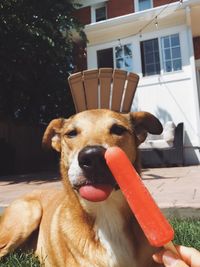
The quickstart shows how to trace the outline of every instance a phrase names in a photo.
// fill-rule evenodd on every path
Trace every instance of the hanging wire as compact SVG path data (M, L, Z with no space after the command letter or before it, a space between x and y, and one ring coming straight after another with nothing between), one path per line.
M158 29L158 19L161 14L167 9L172 2L174 2L173 0L169 0L168 2L155 17L148 22L135 33L133 34L128 35L125 37L123 37L123 39L126 38L139 35L140 39L142 37L142 33L147 27L153 23L155 23L156 28ZM179 0L179 3L177 3L182 5L184 1L185 0Z

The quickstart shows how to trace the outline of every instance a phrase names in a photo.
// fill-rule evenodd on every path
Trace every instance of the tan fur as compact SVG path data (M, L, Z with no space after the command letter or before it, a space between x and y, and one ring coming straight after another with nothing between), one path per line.
M22 245L26 245L33 248L45 266L57 267L148 267L159 266L152 262L151 257L153 250L146 241L120 190L114 190L106 200L101 202L91 202L83 199L72 187L72 183L85 179L77 163L77 156L80 150L87 146L97 145L106 148L112 146L122 147L139 172L139 164L137 147L145 138L147 132L160 133L162 128L158 120L150 114L145 112L133 113L123 115L109 110L90 110L75 115L68 119L56 119L50 123L44 135L43 142L49 147L51 143L53 148L61 152L60 170L63 183L63 190L37 190L12 203L5 211L0 223L0 257ZM122 126L127 130L121 135L113 134L110 130L114 124Z

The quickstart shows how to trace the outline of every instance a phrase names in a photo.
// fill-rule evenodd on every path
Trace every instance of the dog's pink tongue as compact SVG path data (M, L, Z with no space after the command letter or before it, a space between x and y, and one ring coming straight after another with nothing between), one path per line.
M79 190L79 193L81 197L89 201L96 202L102 201L106 200L112 191L113 187L110 185L84 185L86 186L82 186Z

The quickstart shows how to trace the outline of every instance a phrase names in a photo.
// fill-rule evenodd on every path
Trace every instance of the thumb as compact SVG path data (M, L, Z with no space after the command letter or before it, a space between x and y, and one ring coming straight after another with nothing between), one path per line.
M162 258L164 265L164 266L169 267L190 267L180 259L173 253L171 251L167 251L165 252L164 253Z

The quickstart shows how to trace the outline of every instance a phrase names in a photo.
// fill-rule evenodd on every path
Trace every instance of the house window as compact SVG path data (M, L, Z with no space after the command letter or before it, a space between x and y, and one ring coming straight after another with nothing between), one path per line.
M132 45L130 44L127 44L123 45L119 45L113 48L111 48L100 50L97 51L97 60L98 68L107 67L122 69L127 71L131 71L133 70L132 55Z
M161 70L161 61L162 59L163 72L170 72L177 71L182 69L182 62L180 44L179 34L174 34L172 35L165 36L160 38L160 40L157 38L144 41L140 43L141 51L142 68L143 76L147 76L151 75L160 74ZM159 43L161 43L161 49L159 49ZM162 53L162 58L160 55L160 50Z
M136 0L135 2L135 6L137 11L141 11L152 8L153 6L152 0Z
M97 51L97 60L98 68L108 67L112 68L114 67L113 56L113 48L107 48L109 49L105 49Z
M102 3L91 7L91 11L92 15L91 13L92 22L95 23L93 22L98 22L104 20L108 19L107 18L107 14L106 5L105 3Z
M180 43L179 36L178 34L174 34L172 35L166 36L161 38L162 54L163 58L163 62L164 72L168 72L177 71L182 69L182 63L181 56Z
M158 39L156 38L157 39L153 39L141 42L141 50L142 64L142 68L143 76L146 76L158 74L160 73L160 61L159 50Z
M133 66L132 65L132 48L131 44L125 44L127 45L122 45L115 47L115 58L116 68L121 69L123 69L127 71L132 71Z

